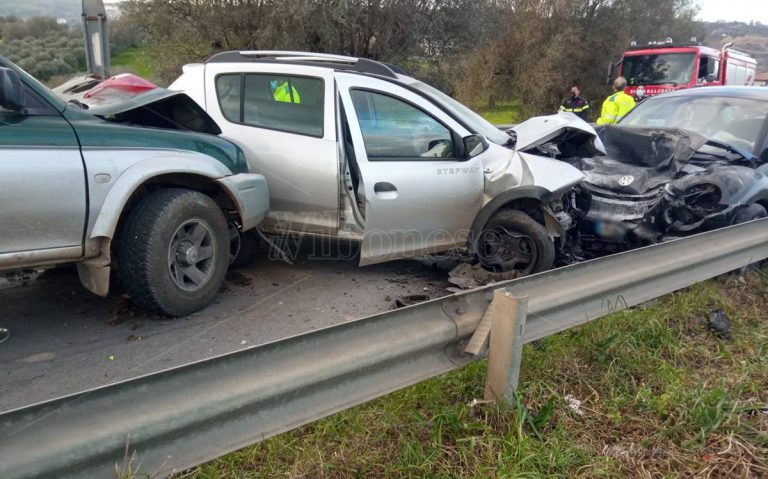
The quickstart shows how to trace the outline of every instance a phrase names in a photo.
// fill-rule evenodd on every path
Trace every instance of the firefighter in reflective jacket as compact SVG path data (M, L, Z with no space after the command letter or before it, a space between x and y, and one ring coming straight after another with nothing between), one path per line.
M271 80L271 87L274 100L278 102L282 102L299 104L301 101L298 91L287 81Z
M628 81L623 77L617 77L613 84L613 88L615 93L606 98L602 106L601 117L597 120L597 124L612 124L616 123L620 120L636 106L635 102L633 98L624 92Z
M579 86L575 85L571 89L571 96L564 99L560 107L560 111L573 113L585 121L589 121L590 107L588 101L581 96L581 91Z

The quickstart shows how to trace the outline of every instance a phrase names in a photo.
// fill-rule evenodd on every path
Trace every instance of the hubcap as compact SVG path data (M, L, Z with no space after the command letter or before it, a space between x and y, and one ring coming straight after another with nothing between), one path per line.
M179 226L173 236L169 247L168 260L169 271L172 280L176 286L185 291L193 292L201 289L210 279L214 271L216 251L216 240L212 229L206 222L200 219L191 219Z
M486 267L496 272L518 271L522 274L527 274L532 271L538 258L538 254L535 243L531 237L500 226L487 229L481 237L479 252L481 256L481 260Z

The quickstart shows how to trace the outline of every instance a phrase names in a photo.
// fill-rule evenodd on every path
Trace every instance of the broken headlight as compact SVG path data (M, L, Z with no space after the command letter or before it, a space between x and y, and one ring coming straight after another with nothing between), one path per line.
M699 223L711 215L722 211L726 207L720 204L722 193L719 187L711 184L699 184L690 187L681 192L674 189L667 185L666 189L668 205L665 212L665 216L669 225L675 223L689 225Z

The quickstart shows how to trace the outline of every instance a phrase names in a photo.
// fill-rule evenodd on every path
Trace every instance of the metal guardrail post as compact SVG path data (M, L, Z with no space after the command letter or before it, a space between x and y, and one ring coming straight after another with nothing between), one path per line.
M496 290L491 304L488 311L491 321L487 374L485 386L485 399L495 401L498 405L506 406L513 404L515 392L518 386L528 302L527 296L519 298L504 290Z

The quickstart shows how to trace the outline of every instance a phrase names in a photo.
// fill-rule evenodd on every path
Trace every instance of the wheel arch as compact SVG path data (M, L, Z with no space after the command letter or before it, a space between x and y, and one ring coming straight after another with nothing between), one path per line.
M472 245L479 235L488 220L498 211L506 208L519 210L534 217L541 214L541 206L552 200L554 197L552 192L540 186L522 186L505 192L497 196L483 206L476 216L472 224L469 237L470 245ZM537 219L543 225L545 225L545 221Z
M112 260L111 254L115 241L119 241L120 227L139 200L151 192L170 187L191 189L208 195L226 212L241 216L238 204L232 194L218 179L232 174L224 165L206 158L171 158L166 157L145 160L130 167L118 178L100 207L96 219L86 241L87 255L92 258L78 264L78 271L81 282L85 288L97 295L106 296L109 290ZM156 159L161 166L152 166Z

